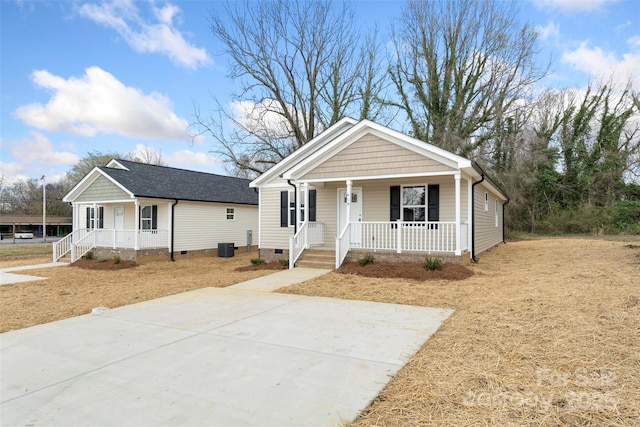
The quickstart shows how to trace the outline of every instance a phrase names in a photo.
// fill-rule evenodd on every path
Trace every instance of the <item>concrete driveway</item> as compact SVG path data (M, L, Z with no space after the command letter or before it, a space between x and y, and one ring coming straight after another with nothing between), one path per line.
M300 296L234 288L207 288L123 307L6 333L0 335L0 426L335 426L354 419L382 389L390 379L451 314L452 310Z

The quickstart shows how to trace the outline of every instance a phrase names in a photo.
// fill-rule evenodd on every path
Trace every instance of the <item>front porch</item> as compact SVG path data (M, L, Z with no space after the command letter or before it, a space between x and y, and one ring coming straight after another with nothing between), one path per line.
M136 258L138 251L146 251L154 249L169 250L169 231L156 229L146 230L112 229L78 229L57 242L53 243L53 261L56 262L67 254L71 255L71 262L74 262L92 250L104 250L119 251L128 254L124 259Z
M297 182L295 193L289 195L289 212L296 229L289 243L289 265L292 269L306 248L327 247L335 251L335 269L340 267L350 251L395 254L396 259L402 254L439 256L447 259L460 258L469 248L471 215L470 217L471 180L458 172L427 174L406 178L372 178L357 180L352 179L316 182ZM303 218L297 224L294 218Z
M344 261L350 251L392 253L398 254L407 253L419 253L425 255L459 256L464 252L468 251L468 224L451 222L406 222L399 221L351 222L347 223L341 234L335 240L335 245L324 241L323 223L315 222L306 222L302 223L299 230L290 241L289 254L289 267L293 268L305 249L323 247L327 249L335 250L335 268L339 268Z

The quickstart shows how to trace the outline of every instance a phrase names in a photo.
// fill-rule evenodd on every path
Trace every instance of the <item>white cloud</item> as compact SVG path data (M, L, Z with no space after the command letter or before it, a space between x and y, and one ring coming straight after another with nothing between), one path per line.
M25 137L15 141L3 141L10 151L13 158L18 160L22 165L26 165L38 163L69 165L77 163L80 159L76 154L68 152L62 152L56 151L54 144L44 135L38 132L31 131L29 137Z
M175 63L188 68L194 68L211 63L211 59L204 48L198 48L186 41L182 34L175 26L174 21L181 11L179 7L169 4L162 7L156 7L153 2L149 3L154 16L154 22L147 22L140 14L132 0L115 0L98 4L92 3L85 3L77 9L81 15L114 30L136 51L142 53L148 52L165 54Z
M76 154L65 151L58 151L52 142L44 135L38 132L32 131L28 136L15 140L2 140L3 148L10 152L12 158L17 161L11 162L0 162L0 174L5 179L5 183L12 184L20 180L26 180L42 176L43 172L47 177L47 182L57 182L65 177L65 173L57 168L56 165L60 165L65 167L76 164L80 159Z
M158 93L144 94L139 89L126 86L109 73L98 67L89 67L81 78L70 77L67 81L44 70L35 71L32 75L32 79L36 85L53 93L47 104L35 103L19 107L14 115L30 126L43 130L66 132L76 135L93 136L99 133L110 133L149 139L161 139L191 141L191 136L188 130L188 121L175 115L172 111L172 103L167 97Z
M22 164L14 162L4 162L0 161L0 176L4 177L22 173L24 168Z
M229 104L229 107L234 119L242 126L251 131L269 134L276 138L283 138L291 135L288 124L281 113L282 109L279 103L272 99L265 99L260 103L256 103L249 101L235 101ZM293 107L289 113L294 114Z
M640 36L635 36L628 39L627 38L627 43L632 49L636 49L640 50Z
M201 152L195 152L185 149L173 153L165 158L165 160L169 165L191 169L198 170L219 168L223 168L223 161L213 155Z
M633 85L636 89L640 89L640 77L639 73L640 67L640 52L631 52L623 54L620 59L614 52L608 52L599 47L590 47L586 43L582 43L578 48L572 51L565 52L562 56L562 62L567 63L577 70L585 72L596 78L607 81L610 79L614 82L623 86L631 80Z
M536 26L536 31L539 35L541 41L552 40L557 40L560 34L559 25L552 21L549 21L546 26Z
M618 2L620 0L531 0L539 9L551 9L560 10L565 12L590 11L597 10L609 4Z

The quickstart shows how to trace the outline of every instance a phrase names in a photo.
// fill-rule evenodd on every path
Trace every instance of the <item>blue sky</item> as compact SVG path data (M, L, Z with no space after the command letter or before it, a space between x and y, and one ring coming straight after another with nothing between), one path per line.
M47 177L47 182L59 180L82 157L91 151L129 153L146 147L162 153L164 162L171 166L225 174L223 163L211 153L213 141L205 135L196 137L197 128L189 126L194 120L194 104L205 113L213 109L212 94L227 103L235 84L226 77L227 58L217 55L222 50L208 29L208 17L221 8L221 3L206 1L139 1L121 0L105 2L0 0L0 174L9 184L17 179ZM541 59L553 56L552 74L541 84L559 88L581 88L594 76L624 80L634 71L635 88L640 90L640 2L636 0L521 0L521 19L535 25L540 35ZM404 1L361 1L354 2L357 18L377 22L381 29L388 28L393 18L400 15Z

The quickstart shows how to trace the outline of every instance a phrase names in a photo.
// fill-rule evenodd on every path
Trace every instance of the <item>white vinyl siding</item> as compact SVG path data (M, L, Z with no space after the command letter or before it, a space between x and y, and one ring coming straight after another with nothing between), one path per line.
M438 162L388 141L376 137L372 135L367 135L353 143L306 174L302 179L324 179L337 178L345 176L372 176L405 173L419 173L449 171L453 169Z
M496 203L499 205L503 202L492 193L488 192L484 186L482 184L475 186L475 253L476 255L494 246L502 241L502 210L498 205L498 227L496 224L495 212L485 209L485 195L486 195L487 204Z
M233 226L229 226L226 217L226 210L229 206L225 204L180 201L174 208L174 227L174 251L191 251L217 248L218 243L232 242L237 246L247 246L246 231L251 229L255 235L258 231L258 206L238 205L234 206L235 212L235 219ZM158 225L162 224L159 210Z
M288 191L293 188L285 184L281 187L269 188L260 188L261 200L261 219L260 240L262 248L279 249L289 249L289 238L293 236L293 227L280 227L280 203L281 191Z

